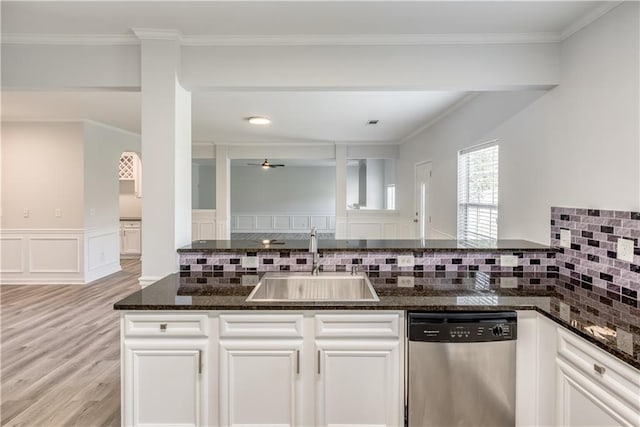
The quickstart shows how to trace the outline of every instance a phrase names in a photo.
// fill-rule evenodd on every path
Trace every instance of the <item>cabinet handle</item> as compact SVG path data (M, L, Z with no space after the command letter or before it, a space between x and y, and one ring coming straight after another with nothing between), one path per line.
M300 374L300 349L296 350L296 374Z
M597 364L594 364L594 369L598 374L603 375L605 373L606 369L606 368Z
M160 326L160 331L162 332L166 332L167 330L167 324L165 323L161 323Z
M317 373L320 374L321 372L321 352L319 349L317 352Z
M198 374L201 374L202 372L202 350L198 350Z

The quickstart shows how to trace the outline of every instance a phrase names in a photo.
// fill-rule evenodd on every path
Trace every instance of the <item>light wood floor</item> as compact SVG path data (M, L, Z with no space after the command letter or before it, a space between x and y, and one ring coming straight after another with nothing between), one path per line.
M140 264L139 260L121 260L123 271L88 285L0 286L1 329L0 369L1 397L1 422L3 426L120 426L120 366L119 313L113 310L113 303L139 288Z

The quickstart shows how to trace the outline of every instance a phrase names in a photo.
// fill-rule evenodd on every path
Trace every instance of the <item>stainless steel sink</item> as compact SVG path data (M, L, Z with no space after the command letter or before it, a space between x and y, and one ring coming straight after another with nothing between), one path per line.
M308 273L266 273L250 294L246 301L258 302L263 301L346 301L380 301L365 272L355 274L326 272L315 276Z

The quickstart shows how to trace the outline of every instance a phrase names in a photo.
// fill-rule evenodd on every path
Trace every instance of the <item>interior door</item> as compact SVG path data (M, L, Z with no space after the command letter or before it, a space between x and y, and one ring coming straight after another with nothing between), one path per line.
M431 232L430 196L431 170L432 166L431 162L424 162L416 165L415 170L415 216L414 220L415 226L415 236L419 239L426 239L430 238Z

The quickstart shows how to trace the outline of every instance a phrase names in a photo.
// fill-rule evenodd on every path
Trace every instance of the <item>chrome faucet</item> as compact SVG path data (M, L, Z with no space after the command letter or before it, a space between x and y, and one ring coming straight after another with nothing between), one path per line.
M319 265L318 267L319 259L316 227L312 227L310 237L309 248L309 252L313 254L313 261L311 274L315 276L315 275L319 275Z

